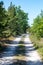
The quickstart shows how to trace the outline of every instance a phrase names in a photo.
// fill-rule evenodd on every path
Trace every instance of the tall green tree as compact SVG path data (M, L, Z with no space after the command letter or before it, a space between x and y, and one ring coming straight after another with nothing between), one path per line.
M43 37L43 12L41 10L41 14L37 16L34 20L33 26L31 28L32 33L38 37L39 39L39 37Z
M5 28L6 23L7 21L6 20L7 18L6 11L3 5L4 5L3 1L1 1L0 4L0 36L3 36L3 32Z
M23 11L19 5L18 7L12 4L12 2L10 3L10 7L9 5L7 12L3 5L3 2L1 0L0 5L0 36L3 37L1 36L6 37L7 37L11 35L20 35L24 33L26 33L26 29L28 28L28 14Z
M21 7L20 6L16 7L13 5L12 6L12 2L8 8L9 17L11 18L9 18L10 24L9 25L11 30L17 34L20 34L26 32L26 30L28 26L28 14L26 13L22 10L21 11Z

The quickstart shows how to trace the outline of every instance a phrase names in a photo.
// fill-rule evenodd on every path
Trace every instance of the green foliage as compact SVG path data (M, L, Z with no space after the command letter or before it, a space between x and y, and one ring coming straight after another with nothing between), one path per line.
M3 2L1 0L0 5L0 37L4 36L3 35L3 32L5 28L6 24L7 20L6 22L7 17L5 8L3 6Z
M2 6L4 5L2 1L0 3L0 37L7 37L11 35L21 35L22 33L26 33L26 29L28 28L28 14L23 11L19 5L18 7L12 4L12 2L10 3L10 7L9 5L7 12L6 9Z
M9 20L9 26L12 32L11 32L14 36L14 31L16 35L21 35L19 34L25 33L28 25L28 14L26 13L22 10L21 10L20 6L16 7L15 5L12 5L12 2L8 8L8 12Z
M35 50L36 48L39 53L41 57L43 63L43 38L39 40L35 37L37 36L31 35L30 34L31 41L32 41L35 48Z
M35 49L37 49L41 57L43 63L43 40L41 44L41 38L43 38L43 11L41 11L40 15L39 15L35 18L32 26L30 30L31 34L31 39L34 45Z
M43 37L43 14L42 16L43 13L41 11L41 15L37 16L34 20L34 22L31 28L31 30L32 34L33 34L38 38Z

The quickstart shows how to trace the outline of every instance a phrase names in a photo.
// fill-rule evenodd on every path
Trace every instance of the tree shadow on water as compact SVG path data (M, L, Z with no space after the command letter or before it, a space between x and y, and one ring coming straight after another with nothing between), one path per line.
M26 60L22 60L16 59L16 61L12 62L14 63L9 65L43 65L40 61L36 60L38 61L30 61L29 59L29 62L26 58ZM16 51L15 55L17 56L21 55L26 56L25 52L26 54L26 47L20 43L18 44L21 44L16 47ZM30 46L29 48L31 48ZM24 43L23 42L23 44L24 44Z
M10 57L10 56L15 56L17 54L17 52L20 52L16 50L18 49L18 46L15 46L16 44L18 44L18 41L12 41L12 40L3 40L3 41L0 41L1 43L3 43L1 47L2 49L0 50L0 58L2 58L2 57ZM4 43L9 44L8 46L4 45ZM16 49L17 48L17 49ZM17 51L17 52L16 51Z
M17 55L25 55L26 52L25 47L25 46L21 44L17 46L15 52L16 50L15 55L19 56Z
M9 65L27 65L26 62L27 61L19 60L16 59L16 62L12 62L14 63Z
M15 59L17 60L15 61L11 64L8 65L43 65L43 63L39 61L29 61L23 60L19 60Z
M21 43L21 41L18 46L17 46L15 50L16 52L15 51L15 56L19 56L20 54L20 57L27 55L24 53L26 53L26 49L24 45L23 46L24 42ZM17 59L16 58L16 62L15 60L12 64L9 65L27 65L26 61L22 59L21 60ZM23 43L23 44L22 45L22 43Z
M26 56L26 51L30 51L30 50L32 51L31 49L32 47L27 47L28 48L28 50L26 50L26 47L24 46L24 42L23 42L22 43L20 42L20 43L18 43L18 46L17 46L14 48L14 46L10 46L10 48L7 48L7 50L5 54L5 57L10 57L10 56L18 56L21 55L21 56ZM4 64L3 65L43 65L43 64L41 64L41 62L40 61L27 61L27 59L26 60L19 60L19 59L16 59L16 60L15 59L11 61L14 61L12 63ZM7 55L8 51L13 51L12 55L11 53ZM15 49L15 52L14 49ZM29 49L30 48L30 49Z

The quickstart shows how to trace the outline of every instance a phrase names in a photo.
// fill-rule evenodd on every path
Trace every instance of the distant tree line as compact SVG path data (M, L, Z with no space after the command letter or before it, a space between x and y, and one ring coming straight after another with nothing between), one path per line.
M30 32L38 38L42 38L43 36L43 11L41 11L40 15L39 15L35 18L32 26L30 31L32 31Z
M26 31L28 27L28 13L26 13L22 10L20 6L18 6L18 7L12 4L12 3L11 1L10 5L7 10L5 9L3 5L4 5L3 1L1 1L0 4L0 37L7 37L11 35L20 35L24 33L26 33Z

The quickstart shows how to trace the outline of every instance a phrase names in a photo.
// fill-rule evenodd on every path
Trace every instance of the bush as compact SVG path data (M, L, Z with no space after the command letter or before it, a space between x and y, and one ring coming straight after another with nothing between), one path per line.
M41 44L41 40L37 39L35 36L31 35L30 37L32 42L33 42L33 44L35 48L36 49L37 49L41 57L41 58L43 62L43 41Z

